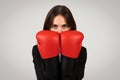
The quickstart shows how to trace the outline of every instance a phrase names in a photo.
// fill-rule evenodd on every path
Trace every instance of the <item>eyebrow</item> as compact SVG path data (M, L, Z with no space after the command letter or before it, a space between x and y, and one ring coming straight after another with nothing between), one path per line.
M62 26L67 26L67 24L63 24Z
M67 26L67 24L63 24L62 26ZM51 25L57 26L57 24L53 24Z
M56 26L58 25L56 24L51 24Z

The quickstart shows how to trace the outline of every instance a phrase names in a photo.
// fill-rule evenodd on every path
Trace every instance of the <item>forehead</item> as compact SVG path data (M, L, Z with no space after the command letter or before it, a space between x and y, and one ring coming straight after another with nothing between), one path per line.
M54 24L66 24L66 20L65 20L64 16L60 15L58 15L54 18L53 23Z

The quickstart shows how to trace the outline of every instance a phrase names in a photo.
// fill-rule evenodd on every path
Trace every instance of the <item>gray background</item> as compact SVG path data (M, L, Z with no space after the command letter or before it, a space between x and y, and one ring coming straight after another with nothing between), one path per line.
M36 80L36 77L33 63L32 62L32 56L31 52L32 48L36 43L35 36L36 32L37 32L42 29L45 18L49 10L54 6L60 4L66 5L71 10L76 21L78 27L77 29L82 32L84 33L85 37L83 42L83 46L87 47L88 57L85 72L85 76L83 80L120 80L120 64L119 60L120 56L120 7L120 0L75 0L77 1L73 0L0 0L0 80Z

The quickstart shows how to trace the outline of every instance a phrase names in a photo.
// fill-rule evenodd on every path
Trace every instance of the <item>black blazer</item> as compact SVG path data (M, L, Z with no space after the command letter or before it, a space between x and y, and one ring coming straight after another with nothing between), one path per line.
M38 50L37 45L34 45L32 49L32 53L34 66L36 74L37 80L44 80L44 64L42 59L40 55ZM86 48L82 46L79 57L78 57L77 61L77 65L75 74L76 76L75 77L76 79L74 80L82 80L83 76L84 77L85 63L86 65L87 55L87 49Z

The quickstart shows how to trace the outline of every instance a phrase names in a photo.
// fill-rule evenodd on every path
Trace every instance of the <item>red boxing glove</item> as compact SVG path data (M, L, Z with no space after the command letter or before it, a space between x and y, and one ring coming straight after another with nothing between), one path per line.
M63 31L65 32L61 32L61 45L62 55L68 57L73 58L77 58L80 53L81 48L82 44L82 39L83 41L84 36L81 32L77 31Z
M37 42L39 53L40 51L40 54L43 59L46 59L58 56L59 54L60 43L59 40L60 42L59 37L59 33L53 31L49 31L45 30L46 31L39 31L36 35Z

